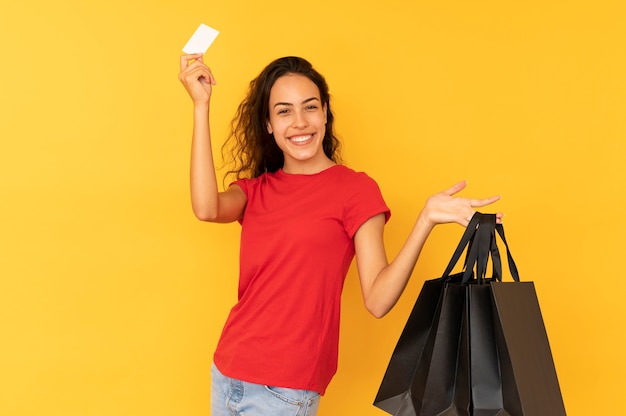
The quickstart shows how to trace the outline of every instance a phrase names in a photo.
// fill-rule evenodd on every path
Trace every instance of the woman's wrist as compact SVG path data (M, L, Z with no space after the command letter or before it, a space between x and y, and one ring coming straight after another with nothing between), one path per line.
M210 106L209 102L203 103L195 103L194 101L194 114L199 115L205 115L208 113Z
M420 212L417 219L416 224L417 227L424 229L428 233L435 227L436 223L429 218L428 211L426 207L424 207Z

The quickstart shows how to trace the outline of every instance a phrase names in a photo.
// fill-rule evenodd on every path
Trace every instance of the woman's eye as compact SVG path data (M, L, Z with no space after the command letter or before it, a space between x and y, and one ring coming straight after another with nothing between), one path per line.
M318 107L315 105L310 105L305 108L308 110L316 110Z
M287 109L282 109L278 111L278 114L286 114L290 111Z

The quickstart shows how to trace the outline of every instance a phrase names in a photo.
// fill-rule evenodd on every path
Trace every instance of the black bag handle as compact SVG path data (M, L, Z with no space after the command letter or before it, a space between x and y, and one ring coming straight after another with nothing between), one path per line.
M476 278L479 283L484 283L488 261L491 256L493 265L493 280L502 281L502 264L496 240L496 231L500 236L506 247L509 269L514 281L518 282L520 281L518 269L510 252L509 246L506 240L502 224L496 224L496 214L485 214L476 212L467 227L441 279L444 280L449 280L449 275L467 246L467 252L464 264L464 269L462 283L467 283L473 278L474 266L476 266Z
M470 221L470 222L466 228L448 265L442 276L442 279L446 280L462 254L468 244L469 244L471 249L473 237L479 224L479 217L476 212ZM465 264L466 266L468 259L466 255ZM469 249L468 254L469 256Z
M504 228L502 224L496 224L495 228L497 232L500 236L506 248L507 256L507 260L509 268L511 275L516 282L520 282L519 272L515 262L511 254L508 243L507 243L504 232ZM495 234L493 237L493 243L495 247L497 253L497 245L495 242ZM502 278L501 274L499 280L500 282ZM498 254L498 262L499 260L499 252ZM501 271L501 265L500 268Z
M462 283L468 283L472 276L472 270L476 265L476 278L479 283L484 283L486 275L488 260L492 253L494 247L497 249L493 236L495 235L496 214L488 214L476 213L479 217L479 224L475 234L473 246L468 256ZM499 254L496 254L498 260L494 262L494 274L501 275L501 264L499 258ZM495 270L499 264L500 270Z
M500 224L496 224L496 214L480 214L479 225L474 238L474 244L479 244L479 249L470 254L467 260L463 283L468 283L472 275L467 269L472 268L476 265L478 283L484 283L486 274L486 270L489 257L492 257L493 267L493 276L492 280L502 281L502 264L496 240L496 231L503 241L507 251L507 258L510 272L514 281L518 282L520 281L518 269L512 257L508 243L504 234L504 227Z

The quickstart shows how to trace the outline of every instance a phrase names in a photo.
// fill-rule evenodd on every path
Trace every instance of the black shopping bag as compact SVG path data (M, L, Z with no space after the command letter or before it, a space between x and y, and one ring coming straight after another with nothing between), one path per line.
M501 367L504 404L505 408L511 409L511 415L537 416L542 415L558 416L566 414L548 339L533 282L493 282L491 287L494 306L496 338Z
M467 317L463 317L465 305L464 288L449 284L450 282L461 283L465 273L449 275L465 248L473 240L479 217L474 217L468 226L452 258L443 278L425 281L421 291L396 346L373 405L395 416L412 416L424 414L421 407L427 406L431 412L433 407L449 407L454 404L460 409L461 414L469 414L469 372L462 373L460 378L456 378L459 353L461 358L460 366L467 365L462 359L463 353L467 352L467 340L463 339L461 344L461 336L467 323ZM424 400L424 396L433 395L433 390L440 390L442 394L437 394L437 400ZM431 383L426 383L429 376L437 381ZM458 350L463 345L463 351Z
M468 324L465 299L465 288L460 285L451 285L440 279L425 281L423 287L396 346L374 404L381 409L396 416L415 416L434 409L456 406L462 414L469 415L470 391L468 372L469 358L468 341L461 338L468 335L465 328ZM459 283L463 277L461 273L449 277ZM466 370L457 378L459 365ZM434 400L423 400L431 396Z
M442 277L425 283L393 354L374 403L378 407L395 416L417 416L460 415L495 416L500 415L521 416L566 415L545 329L532 282L519 282L518 272L509 250L502 226L495 223L495 216L477 213L468 226ZM506 246L509 267L514 282L502 283L502 266L496 242L496 231ZM449 274L467 246L464 271L455 275ZM492 259L493 278L486 279L487 262Z

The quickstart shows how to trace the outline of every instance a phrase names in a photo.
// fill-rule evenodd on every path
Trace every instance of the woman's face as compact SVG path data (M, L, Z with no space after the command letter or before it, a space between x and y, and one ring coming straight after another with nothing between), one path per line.
M325 154L322 145L325 134L327 117L327 109L326 104L321 102L319 89L308 77L298 74L288 74L277 79L270 92L269 103L269 118L267 122L267 128L269 133L274 135L274 139L284 155L284 163L283 170L288 173L316 173L334 164Z

